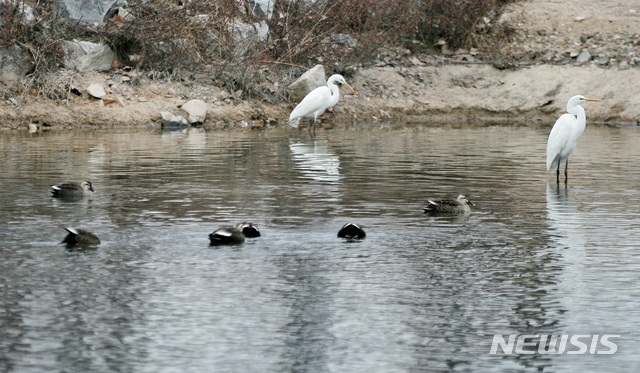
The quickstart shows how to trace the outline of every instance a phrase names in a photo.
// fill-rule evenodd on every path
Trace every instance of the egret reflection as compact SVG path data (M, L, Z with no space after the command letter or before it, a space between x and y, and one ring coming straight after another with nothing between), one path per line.
M339 183L341 179L340 170L340 161L338 156L330 150L326 141L316 140L311 143L294 143L289 145L295 162L304 177L318 181L327 183Z
M296 169L300 172L300 178L309 182L302 189L302 194L315 199L324 199L336 208L340 209L340 204L336 203L342 200L343 194L341 190L342 180L341 170L339 157L331 150L326 140L314 140L309 143L302 143L298 142L290 144L290 148Z

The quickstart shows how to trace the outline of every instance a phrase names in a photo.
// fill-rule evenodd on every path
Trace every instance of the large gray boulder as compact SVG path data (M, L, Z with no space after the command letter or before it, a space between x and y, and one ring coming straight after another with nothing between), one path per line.
M241 56L249 49L253 47L257 43L266 41L269 33L269 27L265 20L263 21L250 24L239 21L233 21L229 27L229 31L233 36L236 47L236 55Z
M22 50L18 45L11 48L0 48L0 82L8 83L18 81L26 75L33 66L30 61L27 53Z
M205 102L201 100L197 99L193 99L181 106L181 109L187 112L189 116L188 116L187 120L189 124L199 124L204 122L206 118L207 112L207 106Z
M111 69L115 58L115 54L107 45L94 43L86 41L62 41L62 46L65 53L64 60L66 67L73 68L80 72L85 72L94 70L101 71L106 71Z
M287 87L293 100L297 102L302 100L310 91L318 87L326 85L325 71L323 65L318 64L304 73L295 81Z
M106 14L117 0L56 0L56 9L58 13L70 19L86 23L102 23Z

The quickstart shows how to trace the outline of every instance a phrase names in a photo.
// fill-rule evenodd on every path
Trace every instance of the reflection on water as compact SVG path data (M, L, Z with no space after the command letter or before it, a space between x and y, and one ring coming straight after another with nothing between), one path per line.
M127 132L1 133L0 258L0 371L90 371L94 372L221 371L485 371L636 371L640 364L634 356L640 344L638 298L640 223L639 130L589 127L572 157L570 185L555 185L554 175L545 173L544 158L548 129L491 127L465 129L397 127L320 131L313 140L304 132L206 132L196 129L168 133ZM622 334L616 355L488 355L493 334ZM215 227L249 220L259 226L263 236L238 247L210 249L207 236ZM453 198L463 193L477 204L468 217L433 217L423 214L427 199ZM49 184L90 179L97 190L93 198L70 202L49 198ZM67 250L60 244L66 225L84 228L97 234L103 243L95 250ZM343 242L335 234L348 220L364 225L368 238L359 242Z
M332 183L338 183L341 179L339 171L340 166L339 157L330 150L327 140L317 140L313 139L308 143L304 143L296 142L289 145L293 156L293 160L297 163L300 170L305 176L317 181Z

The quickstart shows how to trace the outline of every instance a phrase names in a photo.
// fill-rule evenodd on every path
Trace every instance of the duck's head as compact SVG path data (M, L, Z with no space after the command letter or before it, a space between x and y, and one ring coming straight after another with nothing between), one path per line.
M260 237L261 235L259 230L258 227L251 223L244 222L236 225L236 228L242 232L245 237L253 238L256 237Z
M463 204L466 204L470 206L474 206L476 205L465 196L463 195L459 195L457 199L457 201Z
M95 190L94 190L91 182L87 180L85 181L84 181L80 184L82 189L86 191L95 192Z

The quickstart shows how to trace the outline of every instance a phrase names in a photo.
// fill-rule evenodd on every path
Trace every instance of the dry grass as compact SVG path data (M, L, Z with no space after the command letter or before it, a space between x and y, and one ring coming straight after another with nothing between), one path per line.
M320 62L331 72L341 72L348 76L354 66L371 64L372 56L381 48L401 45L409 40L427 50L441 37L452 47L482 46L484 38L491 33L488 25L497 18L505 5L512 0L320 0L310 5L305 1L273 0L274 14L269 20L261 19L236 0L184 0L182 5L176 0L158 0L150 2L130 0L127 10L134 18L128 19L111 12L103 25L96 28L62 20L53 10L53 1L34 1L39 17L34 23L25 23L15 6L0 6L0 46L19 45L29 53L33 68L19 89L23 92L34 91L56 99L69 93L47 84L47 77L62 65L61 40L79 39L108 43L116 53L119 63L147 71L153 78L170 79L179 78L188 71L206 69L214 80L222 81L230 91L242 90L245 96L257 96L276 101L286 97L283 87L274 91L272 83L285 80ZM264 39L237 39L238 25L251 25L266 21L269 31Z

